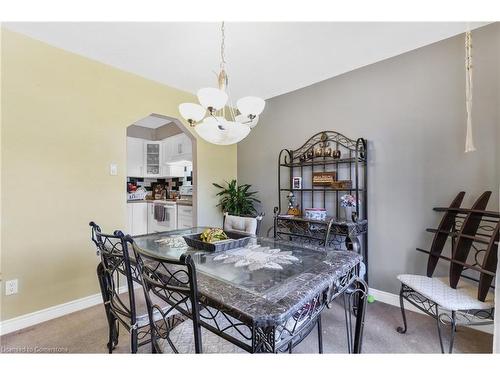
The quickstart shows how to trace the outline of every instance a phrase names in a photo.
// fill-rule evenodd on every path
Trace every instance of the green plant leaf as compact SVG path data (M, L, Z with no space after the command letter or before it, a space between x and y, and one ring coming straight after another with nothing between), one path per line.
M255 196L258 192L254 191L249 191L252 185L246 184L238 185L236 180L234 179L229 182L225 181L224 180L225 186L215 183L212 184L221 190L215 195L221 197L217 207L221 207L222 211L237 215L252 215L257 213L253 203L261 203Z

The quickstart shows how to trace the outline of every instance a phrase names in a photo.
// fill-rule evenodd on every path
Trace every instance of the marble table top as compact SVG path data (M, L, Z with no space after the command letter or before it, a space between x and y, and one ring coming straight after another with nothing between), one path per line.
M189 248L182 239L182 235L200 233L206 228L200 227L133 237L136 245L145 253L161 258L178 260L181 254L190 253L196 265L198 288L201 302L219 309L242 321L252 324L281 324L316 295L334 286L342 276L348 274L351 269L361 262L361 256L354 252L329 250L319 247L311 246L270 238L253 237L247 247L214 253Z

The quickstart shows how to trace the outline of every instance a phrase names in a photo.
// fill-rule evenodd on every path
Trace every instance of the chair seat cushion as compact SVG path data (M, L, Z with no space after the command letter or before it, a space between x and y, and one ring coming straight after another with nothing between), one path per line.
M494 297L493 293L489 292L484 302L477 300L477 285L461 279L458 284L456 289L451 288L448 283L448 278L444 277L430 277L418 275L404 274L398 275L398 279L404 284L411 288L425 297L435 302L440 306L446 309L454 311L478 309L479 310L490 309L494 307Z
M192 321L188 319L175 327L170 332L169 337L179 353L195 353L194 332ZM204 328L201 328L202 344L202 349L203 353L247 353L244 350ZM167 340L161 339L159 343L163 353L175 353Z

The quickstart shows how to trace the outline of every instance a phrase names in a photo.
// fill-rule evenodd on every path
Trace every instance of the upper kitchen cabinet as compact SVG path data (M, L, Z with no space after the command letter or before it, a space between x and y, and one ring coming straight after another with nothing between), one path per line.
M164 139L162 142L162 157L163 164L175 163L185 161L192 161L192 143L190 138L183 133Z
M153 141L132 137L127 137L127 177L157 178L180 177L184 177L184 167L192 162L192 150L191 141L189 137L183 134L179 134L160 141Z
M144 177L162 177L163 175L161 166L162 154L161 146L161 142L157 141L144 141L144 166L145 170Z
M132 177L143 177L144 153L144 140L139 138L127 137L127 176Z

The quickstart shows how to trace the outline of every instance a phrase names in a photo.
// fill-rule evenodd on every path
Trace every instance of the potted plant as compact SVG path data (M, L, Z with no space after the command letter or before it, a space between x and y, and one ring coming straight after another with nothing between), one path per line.
M354 196L347 194L348 195L343 195L341 198L341 207L343 207L345 212L345 220L348 221L352 221L353 219L353 214L352 210L356 207L356 199Z
M222 186L214 182L213 185L222 190L216 195L221 197L217 207L221 207L223 212L227 212L231 215L242 216L254 216L258 214L253 204L261 202L254 196L258 193L255 191L249 191L252 185L246 184L238 185L236 180L234 179L229 182L226 181L226 186Z

